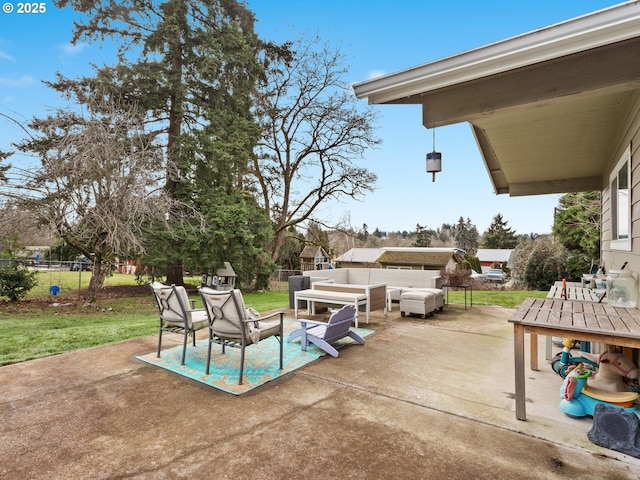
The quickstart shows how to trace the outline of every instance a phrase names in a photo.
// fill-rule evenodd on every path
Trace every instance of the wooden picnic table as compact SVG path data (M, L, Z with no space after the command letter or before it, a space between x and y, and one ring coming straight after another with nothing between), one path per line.
M509 320L514 325L514 356L515 378L516 419L526 420L525 389L525 362L524 333L530 333L530 369L538 370L538 349L537 334L573 338L589 341L634 348L640 348L640 310L633 308L616 307L603 303L593 303L565 300L527 298L517 309Z
M583 286L580 282L567 282L566 295L565 299L573 301L599 303L604 292L603 290L593 290ZM563 287L561 281L558 281L551 287L547 295L547 298L554 299L562 299L562 291Z

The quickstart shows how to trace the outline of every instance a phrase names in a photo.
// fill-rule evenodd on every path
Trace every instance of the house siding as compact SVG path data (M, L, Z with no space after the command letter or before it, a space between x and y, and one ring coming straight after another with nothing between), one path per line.
M640 275L640 98L635 94L624 110L619 130L620 137L609 163L603 180L602 201L602 215L601 238L602 260L607 271L620 269L624 263L628 261L626 269L632 272L637 280ZM631 177L630 181L631 191L631 251L616 250L611 248L612 236L612 223L611 194L609 182L609 176L630 142L631 144Z

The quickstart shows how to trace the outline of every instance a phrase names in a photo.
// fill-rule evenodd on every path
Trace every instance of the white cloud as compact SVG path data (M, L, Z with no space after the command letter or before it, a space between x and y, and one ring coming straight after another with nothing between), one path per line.
M18 78L14 78L0 77L0 85L4 86L15 87L28 87L36 84L36 79L28 75L24 75Z
M15 62L15 58L10 55L2 50L0 50L0 60L8 60L14 62Z
M68 42L57 46L65 55L76 55L81 53L89 44L83 43L72 44Z
M383 76L387 73L386 72L382 70L375 70L368 72L367 77L368 81L369 80Z

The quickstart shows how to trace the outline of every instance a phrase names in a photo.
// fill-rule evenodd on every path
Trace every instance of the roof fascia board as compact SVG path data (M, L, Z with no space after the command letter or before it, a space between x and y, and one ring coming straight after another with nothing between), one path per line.
M526 196L542 194L577 192L602 190L602 178L598 176L592 177L573 178L560 180L553 180L525 183L511 183L509 186L509 196Z
M640 32L640 0L614 6L485 46L412 68L354 85L355 94L359 98L369 98L369 103L378 104L390 102L422 93L480 78L567 55L610 44L638 36Z

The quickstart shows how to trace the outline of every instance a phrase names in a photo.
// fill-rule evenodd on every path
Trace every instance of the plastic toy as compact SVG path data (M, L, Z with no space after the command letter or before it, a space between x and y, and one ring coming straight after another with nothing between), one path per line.
M559 392L561 400L559 408L566 414L571 417L583 417L588 415L593 417L596 405L600 404L604 404L608 406L622 409L634 413L640 417L640 411L634 405L634 401L640 398L639 394L630 391L622 392L613 392L591 387L587 383L588 379L595 373L592 370L586 369L582 363L572 368L568 369L567 375Z
M621 353L613 351L609 351L601 354L598 359L598 371L588 379L588 384L590 388L596 388L607 391L614 392L627 392L631 389L626 381L631 380L638 379L639 372L633 361L626 357Z
M563 347L562 351L551 359L551 366L554 371L559 374L562 378L566 378L568 367L574 367L579 364L583 364L584 368L590 369L597 372L598 367L598 363L584 356L571 356L571 349L575 348L576 343L573 339L565 338L563 340Z

